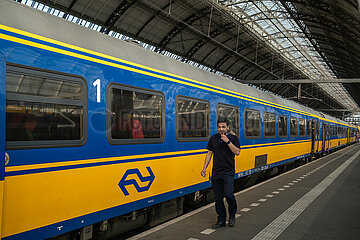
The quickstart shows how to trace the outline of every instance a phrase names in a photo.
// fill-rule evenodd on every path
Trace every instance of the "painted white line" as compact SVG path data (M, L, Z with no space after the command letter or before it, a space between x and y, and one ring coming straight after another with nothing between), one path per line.
M291 182L287 184L290 185L291 185L291 186L295 184Z
M235 218L237 218L241 216L241 214L235 214Z
M274 194L279 194L281 192L276 191L271 192Z
M267 201L267 199L260 199L257 201L263 202Z
M282 188L277 189L280 191L284 191L286 189Z
M178 217L174 219L164 223L153 228L139 234L127 239L128 240L137 240L149 235L162 229L166 228L166 227L171 225L198 213L209 208L214 206L215 204L216 203L213 203L209 204L200 208L186 214Z
M289 185L285 185L282 187L286 188L290 188L290 186Z
M305 179L305 177L303 176L300 177L301 179Z
M299 183L298 182L297 180L295 180L291 182L295 183Z
M269 194L264 197L271 198L274 196L274 195Z
M297 201L289 208L260 232L251 240L261 240L265 239L270 240L276 239L312 202L331 184L332 184L335 179L352 163L355 158L359 156L360 151L358 151L341 165L321 182L316 186Z
M303 179L299 178L295 180L300 181Z
M200 239L192 238L187 239L190 240L198 240Z
M216 230L214 229L207 229L203 231L202 230L201 234L204 234L208 235L214 232Z
M214 207L215 203L211 203L207 205L190 212L184 215L182 215L174 219L164 223L146 231L127 239L128 240L137 240L142 238L169 226L182 220L192 216L207 209L211 207ZM291 173L301 169L305 167L311 166L313 164L317 163L317 161L313 161L309 163L293 169L280 175L276 176L258 184L250 187L234 194L236 196L245 193L261 186L277 179L281 177L283 177ZM326 158L338 153L345 152L337 157L330 161L329 161L320 167L316 168L319 170L324 166L341 157L346 154L352 150L352 148L350 149L345 148L335 152L334 152L330 154L325 157ZM286 189L282 189L281 191L285 190Z
M255 207L259 206L261 204L257 203L253 203L251 204L250 205L250 206Z
M244 208L239 211L243 212L247 212L251 210L250 208Z

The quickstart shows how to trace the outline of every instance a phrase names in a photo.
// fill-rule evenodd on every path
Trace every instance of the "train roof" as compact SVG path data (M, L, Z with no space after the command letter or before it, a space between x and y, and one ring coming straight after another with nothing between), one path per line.
M182 62L145 49L141 46L114 38L55 16L13 1L7 0L0 2L0 23L4 25L45 37L65 43L97 52L163 71L215 86L230 90L235 92L292 108L319 116L330 120L348 124L345 122L309 108L297 103L277 96L271 93L260 90L219 75L203 70Z

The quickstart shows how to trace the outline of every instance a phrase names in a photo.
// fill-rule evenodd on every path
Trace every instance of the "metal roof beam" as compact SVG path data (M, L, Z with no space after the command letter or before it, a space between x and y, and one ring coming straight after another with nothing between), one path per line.
M135 0L126 0L119 4L119 5L110 16L105 23L105 27L104 27L99 31L106 34L110 34L109 33L112 29L121 16L137 1Z
M167 13L165 13L159 8L153 4L148 2L138 1L137 0L137 5L153 13L159 13L158 16L159 17L166 19L176 25L180 27L178 28L183 28L190 32L201 39L205 39L203 40L209 39L209 36L205 33L193 27L187 23L179 19L174 16ZM223 51L227 52L231 52L235 56L242 58L245 62L249 62L250 63L255 67L262 71L268 72L269 75L276 77L278 77L269 70L260 65L255 63L255 62L230 48L215 39L210 38L212 44L219 48ZM174 30L173 28L173 34L178 31L176 27Z

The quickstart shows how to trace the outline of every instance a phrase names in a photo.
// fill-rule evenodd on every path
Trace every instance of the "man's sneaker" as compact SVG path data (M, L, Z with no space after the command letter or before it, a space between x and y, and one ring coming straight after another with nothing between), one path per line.
M226 226L226 222L224 221L219 221L215 224L211 226L213 227L211 228L216 229Z
M230 218L229 221L229 227L234 227L236 221L235 218Z

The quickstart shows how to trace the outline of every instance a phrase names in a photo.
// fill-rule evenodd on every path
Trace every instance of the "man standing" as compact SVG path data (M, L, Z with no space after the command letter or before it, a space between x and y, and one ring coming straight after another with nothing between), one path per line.
M208 152L205 159L203 170L202 169L201 174L204 178L206 174L206 169L211 159L212 155L214 155L213 159L212 180L213 189L215 197L215 209L218 216L218 222L212 226L214 229L222 227L226 225L226 211L223 200L223 196L225 196L228 204L229 215L229 226L234 228L235 222L235 216L237 209L236 200L234 194L234 185L235 163L234 157L240 153L240 145L238 137L229 133L229 123L225 120L218 120L217 125L217 129L218 133L212 136L209 141L207 148Z

